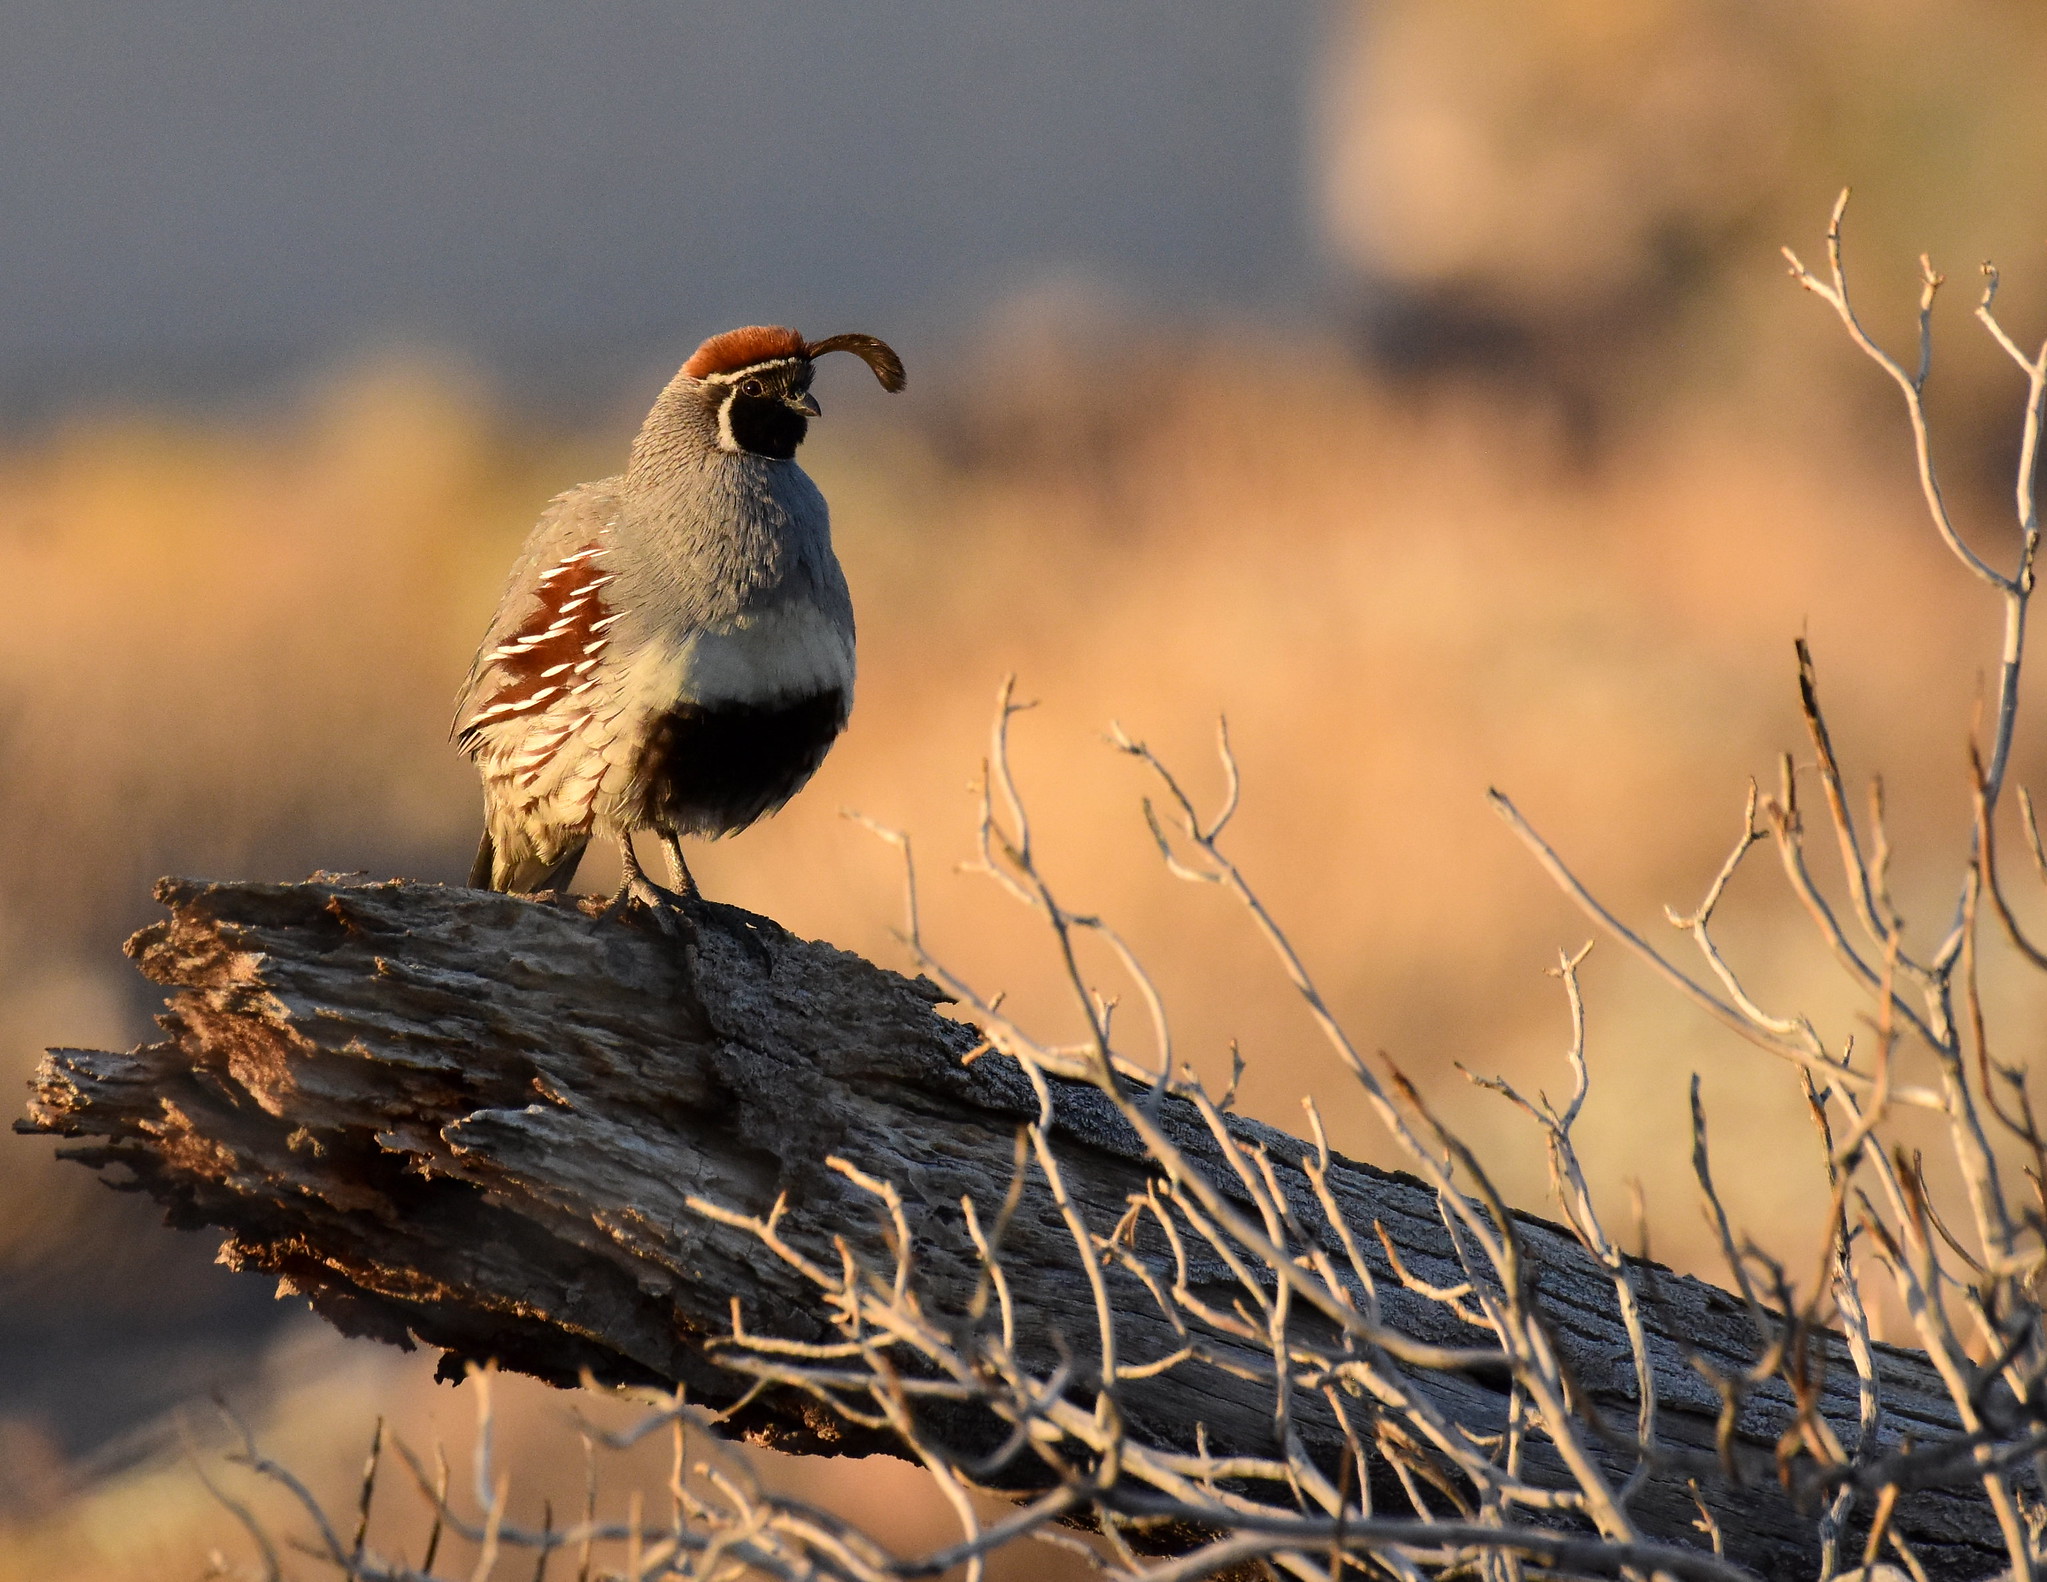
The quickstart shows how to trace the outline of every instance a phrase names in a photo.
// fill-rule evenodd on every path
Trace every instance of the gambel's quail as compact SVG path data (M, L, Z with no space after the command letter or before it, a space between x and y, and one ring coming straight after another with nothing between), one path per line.
M782 806L813 774L849 717L855 673L855 627L849 592L831 544L827 503L793 457L819 407L810 393L815 358L839 350L861 357L889 392L905 385L901 359L878 338L854 333L812 342L784 327L749 326L709 338L653 403L622 473L556 496L530 535L459 696L454 738L479 766L486 797L485 828L470 883L516 893L567 887L593 832L619 843L626 877L619 895L659 908L675 900L647 881L633 852L633 832L650 828L662 839L682 899L696 896L679 838L734 833Z

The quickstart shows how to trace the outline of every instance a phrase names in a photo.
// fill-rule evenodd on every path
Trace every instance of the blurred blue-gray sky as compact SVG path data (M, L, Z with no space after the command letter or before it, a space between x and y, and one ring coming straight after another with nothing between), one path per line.
M501 373L564 383L666 355L698 334L739 320L786 319L806 326L944 329L1043 279L1081 277L1160 309L1288 310L1314 294L1306 87L1322 16L1315 0L1032 0L864 0L860 3L512 0L356 0L334 7L251 0L0 0L0 387L16 410L84 397L231 388L368 344L417 341L468 356Z

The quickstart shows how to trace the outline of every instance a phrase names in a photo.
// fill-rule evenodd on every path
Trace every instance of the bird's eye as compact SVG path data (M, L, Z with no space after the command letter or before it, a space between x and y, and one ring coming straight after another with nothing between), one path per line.
M764 394L764 387L760 379L748 379L740 386L742 393L750 397L758 397Z

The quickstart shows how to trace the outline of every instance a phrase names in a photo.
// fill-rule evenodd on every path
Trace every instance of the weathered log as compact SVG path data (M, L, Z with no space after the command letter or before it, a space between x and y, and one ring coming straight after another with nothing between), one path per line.
M228 1264L273 1275L345 1332L444 1349L444 1368L484 1357L565 1384L580 1376L686 1386L694 1401L729 1406L748 1384L716 1361L738 1295L750 1330L805 1339L827 1333L812 1288L750 1235L689 1208L693 1195L755 1215L786 1195L785 1234L828 1260L834 1232L880 1264L890 1257L874 1200L824 1164L834 1154L899 1187L906 1205L926 1311L963 1308L979 1271L958 1203L999 1204L1010 1183L1017 1127L1039 1113L1026 1076L946 1018L939 991L735 909L712 907L688 945L578 906L412 884L213 885L167 879L156 893L172 914L128 943L145 974L172 989L161 1041L121 1054L56 1048L40 1067L25 1129L95 1139L66 1153L165 1203L173 1224L222 1226ZM1697 1363L1735 1377L1757 1350L1742 1302L1707 1283L1643 1265L1662 1445L1675 1464L1646 1480L1630 1509L1649 1537L1702 1545L1686 1474L1697 1476L1734 1559L1765 1576L1813 1574L1813 1512L1766 1469L1795 1412L1781 1384L1752 1391L1740 1409L1728 1462L1714 1448L1722 1403ZM1608 1277L1559 1226L1519 1219L1558 1347L1608 1435L1600 1445L1619 1478L1633 1461L1612 1425L1633 1425L1637 1382ZM1435 1303L1403 1291L1370 1232L1376 1220L1423 1281L1461 1280L1431 1191L1415 1178L1339 1159L1330 1185L1375 1267L1388 1323L1426 1341L1468 1347L1482 1339ZM1026 1351L1041 1362L1094 1349L1095 1311L1066 1227L1035 1187L1014 1220L1004 1252ZM1199 1422L1216 1452L1272 1451L1272 1389L1208 1365L1185 1365L1121 1389L1135 1435L1191 1448ZM1055 1140L1070 1193L1096 1232L1106 1232L1156 1171L1107 1097L1085 1084L1054 1081ZM1965 1485L1906 1494L1894 1520L1936 1579L1983 1577L2002 1564L2003 1547L1981 1491ZM896 1448L795 1391L767 1392L733 1416L731 1431L795 1453L868 1453ZM1957 1421L1938 1378L1920 1354L1879 1347L1887 1442L1953 1437ZM1504 1424L1505 1393L1481 1372L1413 1374L1444 1414L1487 1432ZM1136 1362L1174 1352L1175 1334L1136 1280L1113 1274L1121 1356ZM1298 1165L1309 1145L1235 1118L1240 1135L1264 1145L1304 1227L1325 1223ZM1821 1410L1852 1445L1858 1394L1845 1346L1827 1337ZM1169 1099L1161 1120L1176 1144L1229 1190L1235 1180L1192 1106ZM1295 1422L1314 1457L1334 1469L1342 1442L1329 1414L1306 1397ZM993 1443L990 1424L959 1418L934 1425L958 1443ZM1218 1263L1194 1272L1227 1302L1232 1278ZM991 1481L1027 1489L1032 1468L1021 1460Z

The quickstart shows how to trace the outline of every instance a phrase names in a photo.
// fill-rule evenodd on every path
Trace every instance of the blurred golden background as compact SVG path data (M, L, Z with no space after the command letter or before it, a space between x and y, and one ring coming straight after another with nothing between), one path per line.
M1222 1077L1233 1038L1249 1060L1242 1107L1292 1130L1312 1093L1345 1152L1397 1163L1239 916L1161 871L1140 817L1141 776L1103 741L1115 719L1215 796L1214 719L1227 714L1247 784L1233 845L1361 1044L1401 1061L1528 1207L1545 1201L1538 1137L1454 1066L1558 1090L1567 1022L1547 966L1589 934L1482 801L1495 784L1638 926L1693 904L1738 830L1745 782L1802 747L1790 643L1807 635L1851 775L1886 777L1902 906L1923 937L1944 927L1967 842L1967 731L1997 645L1995 602L1945 555L1922 516L1896 393L1782 272L1781 241L1815 261L1833 193L1852 181L1848 259L1872 330L1905 348L1920 249L1948 269L1931 392L1940 462L1972 543L2007 564L2021 383L1968 318L1980 257L2005 264L2007 320L2023 340L2047 323L2042 111L2047 15L2013 2L1333 2L1303 10L1308 45L1282 85L1215 79L1235 115L1297 121L1303 231L1318 283L1282 302L1048 277L903 338L913 389L895 403L831 378L804 462L827 492L861 620L862 684L852 727L810 789L776 820L702 854L707 891L898 966L899 867L846 808L915 836L928 942L954 967L1056 1029L1065 1010L1044 938L985 882L963 875L996 685L1011 671L1040 706L1015 727L1017 761L1054 879L1133 937L1167 989L1184 1053ZM662 338L594 404L494 382L487 364L433 347L326 355L249 395L44 402L0 442L0 1033L0 1063L25 1079L43 1044L121 1045L146 1035L151 998L117 953L160 872L287 879L321 868L458 880L475 836L474 777L446 741L450 698L520 537L550 493L616 468L643 403L707 322ZM0 1576L183 1580L250 1551L175 1452L174 1419L220 1384L318 1488L343 1499L380 1412L416 1439L464 1443L472 1392L429 1384L431 1362L336 1338L31 1140L0 1150ZM1612 1224L1633 1240L1632 1181L1658 1258L1712 1274L1687 1162L1685 1084L1702 1073L1729 1210L1763 1244L1805 1257L1824 1198L1796 1081L1600 946L1587 970L1595 1093L1579 1137ZM1759 853L1723 932L1768 1003L1848 1027L1849 999ZM946 1517L899 1466L762 1463L770 1475L873 1510L884 1539L936 1541ZM517 1509L581 1486L567 1397L505 1381ZM2040 984L1990 963L1992 1004L2023 1035L2047 1008ZM2013 773L2037 786L2047 765L2028 707ZM608 854L585 866L583 889L613 882Z

